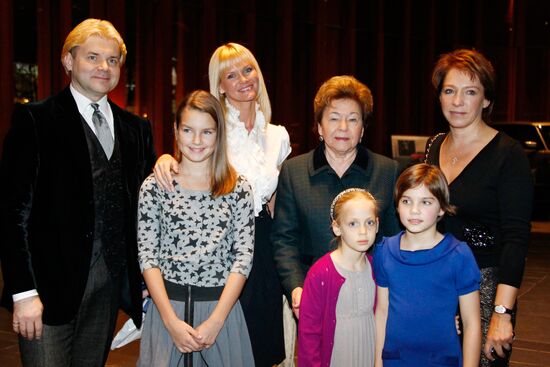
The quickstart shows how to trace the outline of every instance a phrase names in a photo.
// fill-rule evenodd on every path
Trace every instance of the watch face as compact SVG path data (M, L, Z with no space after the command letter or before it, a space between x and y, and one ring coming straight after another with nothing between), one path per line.
M494 313L495 312L499 314L507 314L512 315L514 314L514 310L509 309L502 305L495 305L494 309Z

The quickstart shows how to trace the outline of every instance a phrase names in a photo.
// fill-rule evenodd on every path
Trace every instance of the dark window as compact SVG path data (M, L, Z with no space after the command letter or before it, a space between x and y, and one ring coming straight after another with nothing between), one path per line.
M526 142L536 142L536 149L544 149L544 145L541 140L538 134L535 126L527 125L498 125L494 126L499 130L504 132L513 138L519 141L525 148L529 148L533 149L533 146L529 146Z

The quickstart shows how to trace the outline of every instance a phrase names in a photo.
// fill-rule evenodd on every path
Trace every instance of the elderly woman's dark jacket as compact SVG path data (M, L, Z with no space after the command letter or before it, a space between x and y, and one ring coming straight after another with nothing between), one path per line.
M377 239L397 233L400 229L392 196L395 183L399 172L397 162L373 152L359 145L357 155L353 163L340 178L328 163L324 153L325 146L323 142L317 149L283 162L278 184L275 213L271 237L273 244L275 260L285 293L289 296L294 288L302 287L308 269L316 260L335 247L330 217L330 205L337 194L348 188L357 187L366 189L376 198L379 210L380 226Z

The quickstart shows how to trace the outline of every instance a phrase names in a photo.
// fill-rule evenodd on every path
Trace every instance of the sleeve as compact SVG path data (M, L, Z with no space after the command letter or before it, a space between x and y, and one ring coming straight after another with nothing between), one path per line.
M138 249L138 255L140 266L142 272L150 268L159 268L159 256L161 244L161 219L162 215L161 202L154 177L151 174L143 183L140 189L139 195L138 210L137 237Z
M380 231L383 236L392 236L396 234L401 231L400 225L396 211L393 195L393 189L399 175L399 170L397 162L392 160L391 165L388 169L392 171L391 178L391 183L387 186L390 187L389 194L387 198L388 204L382 216L381 225L381 229Z
M239 177L235 191L231 194L236 198L233 202L233 213L232 218L235 238L232 250L234 257L234 262L230 271L248 277L251 269L254 249L254 232L255 228L254 219L254 207L252 190L248 182L243 177Z
M0 168L1 176L0 204L2 217L1 221L3 236L0 255L1 255L5 286L7 294L14 294L37 289L32 264L32 254L29 245L30 216L32 211L36 180L40 169L40 162L38 149L40 145L34 115L27 106L16 105L12 117L12 125L4 140L3 155Z
M255 198L255 215L258 215L263 209L262 205L270 200L277 188L279 172L282 163L286 158L290 152L290 145L288 133L284 127L268 124L265 149L262 154L255 156L246 157L248 164L243 164L238 171L246 177L252 187Z
M385 247L386 245L386 238L381 242L376 245L373 259L374 271L374 276L376 284L381 287L388 288L388 281L386 272L384 268L384 254L386 251Z
M146 126L144 134L145 144L145 156L146 162L145 173L144 177L146 177L152 170L156 161L156 154L152 132L151 127L151 123L148 119L146 122Z
M280 167L286 158L288 157L292 150L290 143L290 139L287 129L282 126L280 126L281 133L280 140L280 148L277 162L277 166Z
M523 277L529 241L533 194L533 181L528 160L522 147L515 141L513 145L507 152L498 182L498 193L501 241L502 249L499 264L499 282L519 288Z
M467 243L461 243L457 248L457 254L455 266L456 266L455 275L455 279L456 289L459 296L465 295L477 290L479 290L480 286L481 275L473 254Z
M291 173L286 161L282 166L277 189L277 198L275 204L275 214L271 234L271 238L274 254L274 258L284 291L290 299L290 295L293 290L298 287L303 287L305 277L305 273L301 265L299 245L301 232L299 215L291 181Z
M303 290L300 307L300 318L298 324L298 364L300 367L321 366L321 348L324 304L326 297L324 290L322 279L315 274L315 266L311 268L306 277Z

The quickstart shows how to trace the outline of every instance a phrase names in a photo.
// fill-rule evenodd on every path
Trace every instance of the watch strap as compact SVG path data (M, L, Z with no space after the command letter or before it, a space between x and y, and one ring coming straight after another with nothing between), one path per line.
M494 308L494 312L500 314L507 314L512 315L514 314L514 310L508 308L503 305L495 305Z

